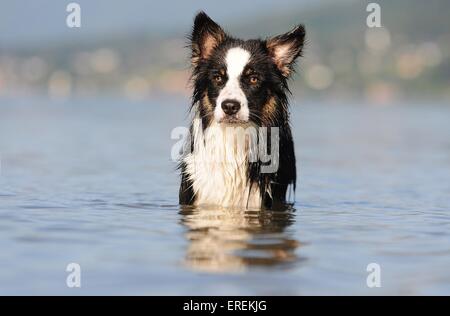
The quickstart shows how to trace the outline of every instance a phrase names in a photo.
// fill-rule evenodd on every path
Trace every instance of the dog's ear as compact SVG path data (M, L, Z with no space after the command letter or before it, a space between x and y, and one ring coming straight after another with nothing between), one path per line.
M270 55L278 68L285 77L289 77L293 70L293 65L297 57L299 57L302 53L305 37L305 29L303 25L299 25L287 33L270 38L266 41L266 45L268 49Z
M222 28L216 23L204 12L199 12L195 18L191 39L192 54L191 61L194 66L198 65L199 61L203 59L208 59L215 48L225 39L226 35Z

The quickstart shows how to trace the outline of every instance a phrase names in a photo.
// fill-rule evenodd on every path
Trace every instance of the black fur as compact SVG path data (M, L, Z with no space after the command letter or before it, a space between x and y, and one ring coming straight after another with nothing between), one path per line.
M192 79L193 85L192 108L195 104L199 104L198 109L202 118L203 128L207 128L213 119L213 113L217 98L227 79L226 75L225 54L231 48L238 46L250 52L251 57L240 78L240 85L247 98L250 112L250 120L259 126L272 127L279 127L279 155L280 159L278 172L270 174L260 173L261 162L249 163L248 178L251 184L259 186L264 206L269 208L273 208L286 202L286 193L290 185L295 191L296 177L296 166L293 141L289 122L288 97L289 91L287 81L292 71L296 59L302 52L305 34L304 28L301 24L288 33L264 40L244 40L236 39L228 35L214 22L205 13L201 12L196 17L192 34L190 38L192 51ZM192 204L195 200L192 184L184 174L185 168L182 162L180 166L182 174L179 198L180 204ZM271 187L272 197L265 193L267 186ZM252 76L257 78L257 84L249 83ZM215 79L218 75L223 78L219 84ZM285 45L283 50L277 50L281 45Z

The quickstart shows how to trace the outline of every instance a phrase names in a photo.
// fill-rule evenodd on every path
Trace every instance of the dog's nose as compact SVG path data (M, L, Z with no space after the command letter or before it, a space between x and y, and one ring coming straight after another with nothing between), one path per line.
M221 104L221 106L226 115L231 115L236 114L240 109L241 106L239 102L235 100L227 99L228 100L224 100Z

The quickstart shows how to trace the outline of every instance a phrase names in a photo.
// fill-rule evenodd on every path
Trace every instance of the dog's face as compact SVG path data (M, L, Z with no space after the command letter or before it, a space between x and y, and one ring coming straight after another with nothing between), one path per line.
M292 72L295 60L301 54L304 41L305 33L303 25L298 26L288 33L265 40L249 40L245 41L232 38L225 33L222 28L202 12L197 15L194 24L193 32L191 37L194 86L194 102L199 102L199 109L201 117L208 123L214 120L218 123L235 124L242 124L250 121L259 125L263 123L273 125L277 115L281 115L285 110L278 100L285 101L286 80Z

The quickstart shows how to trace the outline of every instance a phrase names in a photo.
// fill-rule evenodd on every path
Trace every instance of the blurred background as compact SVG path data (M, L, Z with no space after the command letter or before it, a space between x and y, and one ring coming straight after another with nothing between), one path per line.
M332 1L290 0L229 3L217 1L175 1L151 2L143 0L124 1L96 0L78 0L81 7L81 28L68 28L65 23L67 1L45 0L32 2L20 0L16 1L0 1L0 96L47 95L52 98L69 98L75 96L92 96L109 95L141 100L164 94L188 96L189 61L186 37L189 33L194 15L200 10L204 10L228 31L238 37L251 38L280 34L299 23L306 24L308 41L303 58L300 62L297 77L291 84L292 91L299 98L323 98L336 100L360 99L379 104L391 104L400 100L433 99L450 101L450 21L447 17L450 7L450 2L443 0L422 1L418 0L380 1L382 28L368 28L366 22L368 1Z

